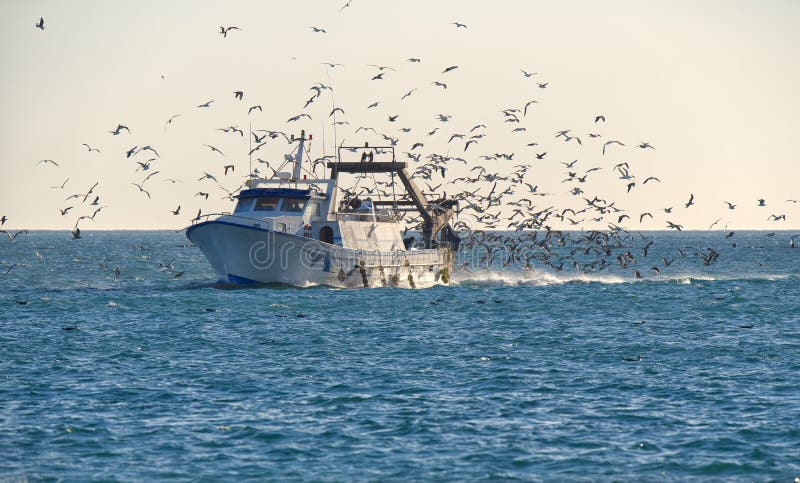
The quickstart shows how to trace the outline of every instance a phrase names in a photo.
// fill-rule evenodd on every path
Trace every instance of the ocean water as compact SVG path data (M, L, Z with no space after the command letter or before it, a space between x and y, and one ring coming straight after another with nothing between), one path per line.
M642 278L618 266L586 274L567 265L561 272L535 262L532 269L472 264L455 274L452 286L417 290L380 288L352 290L277 287L231 290L218 288L205 258L178 232L89 232L75 242L64 232L33 232L0 242L0 479L129 480L173 479L188 480L252 479L289 480L791 480L800 475L800 248L789 248L790 233L740 232L727 240L722 232L646 234L654 242L644 258L639 243L634 251ZM707 267L698 254L711 245L721 254ZM657 274L650 267L677 256L679 249L687 253ZM174 270L158 270L173 258Z

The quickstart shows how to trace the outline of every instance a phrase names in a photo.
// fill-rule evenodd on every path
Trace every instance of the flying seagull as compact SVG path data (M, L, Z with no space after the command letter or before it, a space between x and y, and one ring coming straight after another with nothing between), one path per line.
M616 140L611 140L604 143L603 148L602 154L605 155L606 149L606 147L613 144L617 144L621 146L625 146L626 145L621 142Z
M139 190L147 195L148 199L151 198L150 193L146 190L139 184L134 183L130 183L135 186L139 189Z
M236 26L230 26L228 27L220 26L220 31L219 33L225 38L227 38L227 35L229 31L234 30L240 30L240 28Z
M203 145L208 147L213 151L218 152L219 154L224 156L224 152L223 154L222 151L215 147L211 145L205 144Z

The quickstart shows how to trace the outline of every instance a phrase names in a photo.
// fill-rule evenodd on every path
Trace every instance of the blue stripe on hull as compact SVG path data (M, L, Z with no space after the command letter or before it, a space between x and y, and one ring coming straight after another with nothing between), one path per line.
M237 276L229 273L228 278L229 282L240 285L251 285L258 284L261 282L244 277Z

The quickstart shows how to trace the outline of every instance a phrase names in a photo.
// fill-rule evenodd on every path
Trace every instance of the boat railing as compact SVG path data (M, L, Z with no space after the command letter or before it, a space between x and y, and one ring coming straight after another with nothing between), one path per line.
M395 269L404 267L415 268L425 267L432 270L436 267L449 264L450 250L436 249L427 249L407 251L388 251L356 250L349 248L335 246L329 248L331 265L345 269L356 267L363 264L364 268L376 268Z
M400 212L386 208L378 209L373 204L368 210L347 208L341 209L335 213L337 221L361 221L384 222L396 222L400 220Z
M255 218L232 214L229 212L221 212L217 213L209 213L199 216L192 220L192 225L206 222L212 217L226 216L226 220L233 219L243 225L254 226L258 226L256 227L271 229L273 221L268 218Z

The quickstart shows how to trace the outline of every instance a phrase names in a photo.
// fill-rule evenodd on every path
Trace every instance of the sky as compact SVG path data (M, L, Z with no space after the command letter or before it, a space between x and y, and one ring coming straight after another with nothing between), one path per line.
M403 152L463 157L468 163L451 162L446 181L474 174L475 165L506 176L519 164L530 166L524 180L551 196L534 197L536 207L585 208L582 196L612 201L631 217L621 225L633 229L665 229L667 221L696 229L760 229L800 229L800 202L800 173L794 141L800 109L800 3L792 1L625 1L402 1L344 0L199 2L0 1L0 106L0 215L9 218L3 229L72 229L78 217L91 215L97 207L66 197L93 189L103 209L93 220L81 220L81 229L181 229L197 214L232 210L224 191L239 187L248 173L249 128L313 134L311 157L334 154L336 144L386 143L379 135L355 129L364 125L398 139L397 158L412 163ZM277 167L290 147L278 137L253 155ZM629 192L613 166L626 161L638 184ZM127 150L148 145L160 153L145 172L136 164L152 157L146 150L126 158ZM444 185L448 195L479 186L488 195L492 182ZM504 109L519 109L536 99L518 124L505 122ZM587 213L578 227L552 218L553 228L600 228ZM464 140L448 141L452 134L486 133L464 152ZM580 176L595 166L586 183L562 182L571 170ZM332 87L304 109L318 82ZM582 144L554 137L561 129L581 138ZM479 158L496 153L514 153L513 160ZM344 109L335 119L348 123L332 127L332 107ZM150 198L133 184L156 172L144 185ZM119 123L129 127L131 133L109 134ZM205 171L216 176L222 188L210 180L199 180ZM303 112L312 116L290 124L286 120ZM626 146L612 145L602 154L603 143L616 139ZM237 125L245 136L219 129ZM219 26L238 26L223 38ZM585 191L580 197L567 192L576 185ZM235 165L235 172L223 176L224 165ZM36 163L52 158L59 166ZM526 196L524 188L507 201ZM645 141L656 149L635 148ZM438 121L437 114L451 116L447 122ZM34 27L43 16L45 30ZM639 223L640 213L654 214ZM194 194L208 191L208 201ZM696 204L684 208L691 194ZM212 99L211 108L196 107ZM785 213L785 221L768 220ZM651 175L661 180L642 184ZM579 160L571 169L561 164Z

